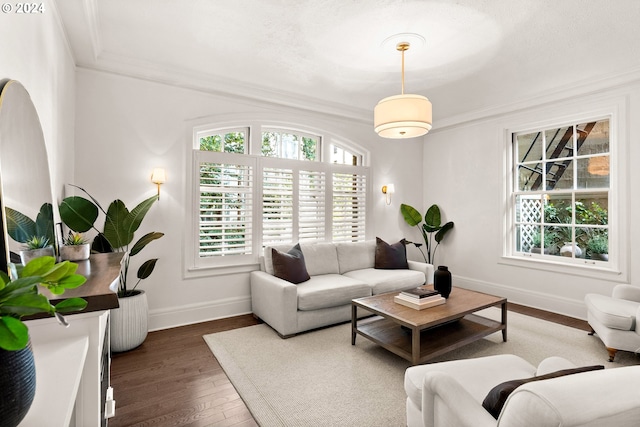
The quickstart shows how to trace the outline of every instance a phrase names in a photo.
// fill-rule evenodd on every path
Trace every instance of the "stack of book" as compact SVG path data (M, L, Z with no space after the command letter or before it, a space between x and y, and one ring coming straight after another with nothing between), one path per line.
M404 291L394 297L394 302L419 310L443 304L447 301L437 291L422 287L418 287L413 289Z

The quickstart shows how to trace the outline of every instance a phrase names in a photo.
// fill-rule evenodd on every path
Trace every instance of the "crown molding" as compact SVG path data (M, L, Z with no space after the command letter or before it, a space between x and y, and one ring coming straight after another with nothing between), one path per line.
M456 127L467 125L480 121L491 119L529 109L555 103L561 101L566 101L618 88L635 83L640 82L640 67L623 72L603 77L588 79L561 88L549 89L536 96L526 98L516 101L443 118L434 123L434 128L430 133L449 130Z
M94 60L97 59L102 50L102 46L99 28L98 7L97 0L83 0L84 8L84 14L88 24L90 45Z
M224 97L245 101L251 103L259 102L263 104L287 107L344 119L348 119L367 124L373 124L373 115L372 111L301 95L281 90L276 90L229 79L221 78L204 73L191 71L175 67L165 66L161 67L156 63L109 53L102 51L94 63L81 62L76 65L81 68L140 79Z
M58 5L57 1L53 1L49 5L52 11L54 18L55 23L62 38L62 40L66 50L74 65L74 67L77 63L77 59L73 49L71 45L67 30L64 24Z

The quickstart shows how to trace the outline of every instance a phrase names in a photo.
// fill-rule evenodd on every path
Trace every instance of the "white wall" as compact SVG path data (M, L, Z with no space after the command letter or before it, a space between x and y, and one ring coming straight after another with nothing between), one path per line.
M73 59L67 46L57 16L55 4L46 2L43 14L24 15L0 12L0 39L2 43L0 49L0 79L11 79L20 81L29 93L39 116L47 149L51 177L52 193L55 200L61 200L63 183L73 176L74 166L73 151L74 137L75 67Z
M402 219L399 213L399 203L404 202L419 206L422 201L422 141L392 141L379 139L370 125L334 117L237 100L162 84L83 69L79 69L77 75L76 156L76 173L73 182L85 188L105 206L116 198L121 198L129 208L157 191L149 179L152 168L160 165L167 170L167 183L161 187L161 199L148 214L139 232L160 231L166 233L164 237L145 248L145 258L159 257L156 272L139 287L147 290L150 309L150 329L157 329L250 312L249 274L242 274L192 279L183 279L182 252L185 212L185 190L187 158L187 147L191 146L190 130L195 122L202 124L202 118L252 117L256 115L306 124L316 128L329 130L363 146L371 152L372 184L373 201L371 210L373 234L394 242L403 236ZM380 187L387 183L394 183L396 188L391 205L386 207Z
M574 95L544 105L528 107L516 112L498 114L488 118L465 122L435 131L425 137L424 156L425 206L437 202L448 219L455 221L455 228L440 248L437 264L448 265L453 274L454 285L502 295L514 302L586 319L586 310L583 303L584 294L592 292L608 295L617 283L629 283L639 285L640 265L634 261L639 256L640 226L636 220L640 202L640 187L632 184L640 182L640 173L634 165L640 162L638 139L640 135L640 82L631 82L618 87L602 90L592 94ZM621 180L620 201L611 209L622 209L618 220L629 223L628 234L621 236L624 241L620 255L622 262L622 275L553 271L553 268L535 269L506 264L502 258L506 193L505 176L506 172L505 130L515 123L533 123L617 103L621 109L622 133L619 140L621 144L620 169L628 168Z

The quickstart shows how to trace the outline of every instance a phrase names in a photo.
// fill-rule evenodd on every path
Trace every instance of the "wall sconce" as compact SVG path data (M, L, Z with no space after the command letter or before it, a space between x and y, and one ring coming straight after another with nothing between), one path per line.
M166 176L165 169L163 168L154 168L151 177L151 182L157 185L157 189L158 199L159 201L160 195L160 185L165 183L166 181Z
M386 195L385 196L386 204L389 205L391 204L391 196L395 191L395 189L394 184L388 184L383 186L382 187L382 193Z

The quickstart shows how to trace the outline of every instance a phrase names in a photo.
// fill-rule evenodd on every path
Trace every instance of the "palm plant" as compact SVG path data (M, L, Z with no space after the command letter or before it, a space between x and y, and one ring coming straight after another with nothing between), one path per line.
M424 216L424 224L420 225L423 219L419 211L409 205L401 204L400 209L404 219L410 226L418 226L424 238L426 250L426 256L421 248L422 244L406 241L406 243L412 243L419 249L423 256L426 263L435 264L435 256L438 246L448 232L454 227L454 223L450 221L442 225L441 214L439 207L435 204L430 207Z
M44 203L36 217L35 221L22 213L9 207L5 207L7 226L7 233L13 240L19 243L23 243L30 249L34 249L47 247L49 243L54 241L53 210L51 203Z
M158 259L154 258L146 261L138 268L136 276L137 280L133 286L128 281L130 262L130 258L136 255L150 243L155 240L160 238L165 234L158 232L149 232L133 243L135 234L149 210L159 196L155 195L143 201L130 211L120 199L111 202L107 210L82 187L74 186L87 195L91 200L76 196L68 197L63 200L59 208L61 219L71 230L81 233L94 229L97 233L92 243L92 250L99 253L114 252L124 252L118 291L118 297L124 297L136 295L136 288L141 281L149 277L153 272ZM100 211L105 215L104 226L102 230L97 229L94 224L98 217Z

